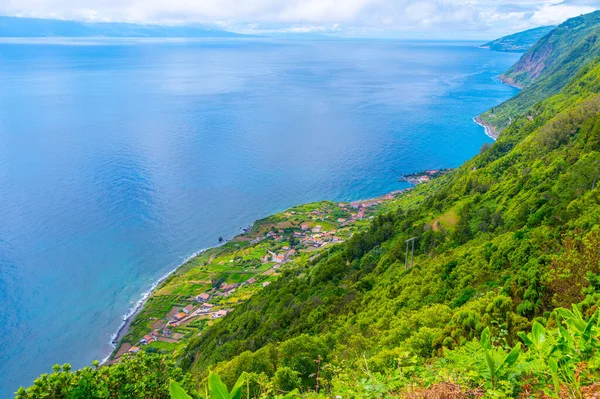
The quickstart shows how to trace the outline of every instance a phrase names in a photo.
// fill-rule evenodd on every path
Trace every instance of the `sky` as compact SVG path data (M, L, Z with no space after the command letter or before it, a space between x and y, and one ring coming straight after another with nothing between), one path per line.
M0 0L0 15L78 20L102 22L123 22L177 24L203 24L243 33L305 33L355 37L383 37L473 39L493 38L538 26L559 24L568 18L600 9L600 0L167 0Z

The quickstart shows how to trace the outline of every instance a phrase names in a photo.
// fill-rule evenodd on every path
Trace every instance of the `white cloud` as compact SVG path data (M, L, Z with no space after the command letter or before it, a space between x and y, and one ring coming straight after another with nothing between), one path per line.
M554 25L559 24L566 19L583 14L591 12L599 8L585 5L576 5L562 4L551 4L545 5L537 9L531 18L531 23L538 25ZM600 5L600 0L599 1L599 7Z
M592 11L600 6L600 0L168 0L2 0L0 4L0 14L8 15L101 21L153 22L168 23L207 23L247 31L275 30L298 32L324 32L335 31L372 33L390 35L406 33L444 37L471 36L475 35L490 37L536 26L559 23L570 17Z

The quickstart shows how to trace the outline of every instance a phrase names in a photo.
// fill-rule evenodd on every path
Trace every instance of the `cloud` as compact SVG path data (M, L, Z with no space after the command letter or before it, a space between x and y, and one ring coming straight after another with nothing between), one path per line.
M591 12L598 8L598 3L596 7L594 7L589 4L592 2L580 1L569 1L564 3L544 5L536 10L530 20L533 24L540 25L554 25L559 24L568 18Z
M557 24L570 17L591 11L598 6L598 0L168 0L4 0L0 6L0 14L20 16L86 20L91 21L114 21L164 23L196 23L215 24L237 30L251 31L272 30L299 32L373 32L388 35L407 33L435 36L463 36L504 34L540 25Z

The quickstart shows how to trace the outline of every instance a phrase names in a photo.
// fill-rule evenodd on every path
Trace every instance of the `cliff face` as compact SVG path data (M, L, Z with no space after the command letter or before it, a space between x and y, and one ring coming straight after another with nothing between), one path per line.
M547 43L534 51L530 51L523 55L519 62L508 71L500 76L503 80L521 88L525 85L538 78L547 66L547 60L553 51L553 46Z
M597 53L584 54L584 50L599 50L596 46L600 29L600 10L593 13L570 19L557 27L548 34L540 39L518 62L503 75L504 78L523 87L530 85L539 79L556 73L571 61L577 59L580 66L584 65L588 59L595 57Z
M481 115L481 119L492 125L500 132L506 128L517 116L527 112L529 108L541 100L558 92L581 71L584 66L600 56L600 11L567 20L541 39L528 51L521 58L518 62L500 77L503 82L522 88L528 88L517 96Z

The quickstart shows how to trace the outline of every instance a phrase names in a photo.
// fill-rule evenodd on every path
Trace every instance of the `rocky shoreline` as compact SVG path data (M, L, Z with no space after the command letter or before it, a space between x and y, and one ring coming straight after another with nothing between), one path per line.
M523 88L523 87L515 82L510 78L509 78L504 75L500 75L498 78L501 82L508 85L516 88L522 90Z
M500 134L494 126L484 120L479 116L473 118L473 121L477 124L483 127L485 131L485 134L494 140L497 140Z

